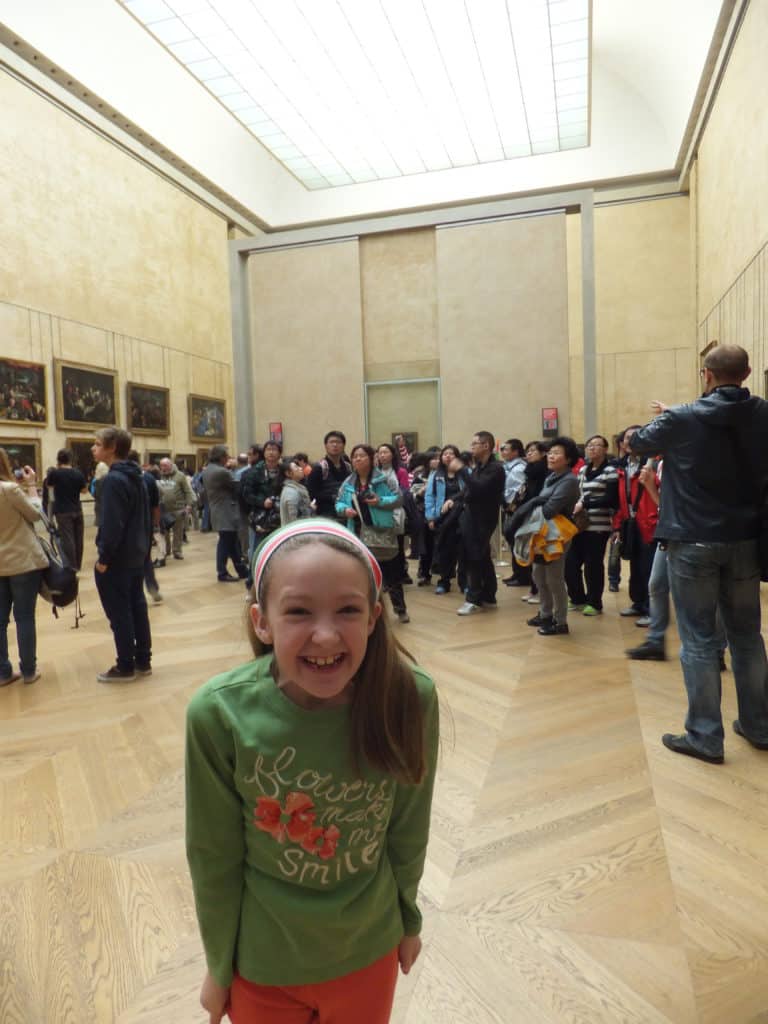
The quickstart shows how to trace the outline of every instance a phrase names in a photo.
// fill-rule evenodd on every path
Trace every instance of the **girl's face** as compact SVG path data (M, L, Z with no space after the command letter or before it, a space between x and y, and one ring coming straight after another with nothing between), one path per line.
M430 472L434 472L438 467L440 463L440 456L435 454L430 460L429 464L429 468Z
M527 462L531 463L539 461L543 458L543 454L539 450L537 447L533 446L526 451L526 458Z
M449 466L452 461L456 456L456 452L451 448L444 450L440 457L441 461L444 466Z
M353 470L359 475L369 476L371 472L371 468L370 459L367 453L362 449L358 449L352 453L351 461Z
M392 454L387 447L382 446L377 451L377 459L379 466L383 469L388 469L392 464Z
M266 609L253 604L251 614L257 635L262 641L273 645L279 684L289 698L299 706L310 709L349 703L352 682L364 658L369 637L382 610L381 602L370 607L370 577L365 567L356 558L319 542L309 544L278 557L269 578Z
M291 462L290 466L286 475L291 480L298 482L302 481L304 477L304 471L301 465L296 462Z

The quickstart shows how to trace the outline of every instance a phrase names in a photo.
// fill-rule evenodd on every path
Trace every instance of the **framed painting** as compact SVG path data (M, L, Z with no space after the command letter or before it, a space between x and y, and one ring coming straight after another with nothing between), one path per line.
M226 402L222 399L190 394L188 400L189 435L192 442L222 443L226 441Z
M56 403L56 422L60 429L70 428L81 429L86 425L94 430L108 426L116 426L119 421L119 401L117 389L117 371L54 359L54 388Z
M391 443L397 450L401 444L404 444L410 454L418 451L418 433L413 431L400 431L391 435Z
M172 458L171 452L166 450L162 450L158 451L147 451L145 462L148 465L159 465L160 461L165 458Z
M39 439L29 439L7 438L0 436L0 447L4 448L9 458L11 465L11 469L15 472L25 466L29 466L36 472L38 485L41 485L45 475L45 469L42 464L42 458L41 443Z
M196 463L197 469L202 469L207 465L210 451L210 448L198 448L196 452Z
M127 427L133 434L167 436L170 432L170 415L169 388L128 382L126 386L126 401L128 412Z
M191 472L193 475L196 471L196 455L193 453L176 453L173 458L173 460L178 468L183 472Z
M72 463L73 467L81 471L90 484L96 467L96 463L93 457L91 449L94 442L94 438L76 437L67 437L65 445L72 453Z
M47 425L48 419L45 365L36 363L4 358L0 358L0 423L7 423L15 425Z

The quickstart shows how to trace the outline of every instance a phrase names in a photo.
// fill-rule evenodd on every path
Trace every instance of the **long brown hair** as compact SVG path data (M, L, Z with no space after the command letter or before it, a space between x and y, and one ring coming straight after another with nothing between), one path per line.
M15 482L15 478L13 472L10 460L6 450L0 446L0 479L11 482Z
M386 616L383 612L378 618L369 638L365 655L354 682L351 704L351 754L354 767L358 772L365 763L391 776L401 783L418 784L425 774L424 724L422 709L413 671L407 660L414 660L393 634ZM288 553L309 544L320 543L355 559L363 566L370 581L369 605L372 610L377 598L372 577L364 554L342 539L330 536L304 535L286 540L270 559L265 568L260 587L262 608L266 609L270 580L275 562ZM272 646L263 643L256 635L251 616L247 613L247 626L250 643L256 657L272 651ZM251 590L248 612L256 597Z

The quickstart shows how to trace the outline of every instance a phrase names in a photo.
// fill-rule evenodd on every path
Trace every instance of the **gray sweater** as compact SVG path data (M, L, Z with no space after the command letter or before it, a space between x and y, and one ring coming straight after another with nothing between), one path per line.
M546 477L539 499L545 519L551 519L560 514L571 516L575 505L578 501L580 496L578 480L569 468L558 475L551 473Z

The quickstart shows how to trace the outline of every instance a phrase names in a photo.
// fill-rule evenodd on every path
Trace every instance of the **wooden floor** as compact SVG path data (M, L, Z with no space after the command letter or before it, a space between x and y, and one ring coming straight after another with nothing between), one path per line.
M454 614L460 598L407 587L411 625L395 627L438 682L444 726L432 835L422 890L426 949L410 976L400 982L393 1019L398 1024L667 1024L742 1024L768 1021L768 758L727 731L725 766L712 766L671 754L658 742L662 731L682 729L684 702L679 663L628 662L622 653L642 632L616 613L626 602L626 583L599 620L572 615L571 637L540 638L524 622L531 609L503 586L498 611L463 619ZM113 646L88 571L82 585L86 619L73 631L71 611L55 622L47 605L38 606L41 681L0 690L0 1024L184 1024L206 1020L197 1003L203 968L183 850L182 726L187 699L208 676L247 660L243 589L214 581L214 536L194 534L184 559L158 572L166 603L151 609L155 656L152 678L120 686L99 685L94 676L113 661ZM725 720L735 717L731 675L724 684Z

